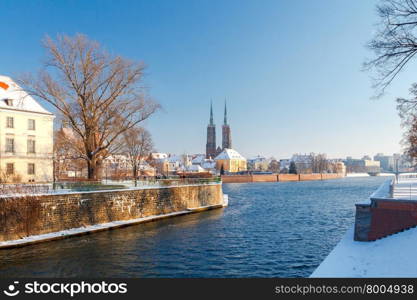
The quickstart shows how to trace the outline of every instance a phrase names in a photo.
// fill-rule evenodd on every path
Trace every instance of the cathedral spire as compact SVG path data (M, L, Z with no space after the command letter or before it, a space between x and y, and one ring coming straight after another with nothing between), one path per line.
M226 100L225 98L224 115L224 123L222 127L222 148L225 149L230 149L232 148L231 129L227 122L227 105Z
M216 155L216 128L214 124L213 118L213 114L212 101L210 103L210 122L208 126L207 127L207 134L206 153L206 158L214 158Z
M214 125L213 118L213 110L212 105L212 101L211 99L210 106L210 125Z
M225 99L224 114L224 125L227 125L227 108L226 99Z

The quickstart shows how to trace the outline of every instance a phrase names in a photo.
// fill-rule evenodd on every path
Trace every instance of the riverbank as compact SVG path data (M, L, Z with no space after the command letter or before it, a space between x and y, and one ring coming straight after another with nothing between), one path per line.
M343 178L334 180L270 183L223 184L222 191L230 197L229 206L225 209L217 209L144 223L137 226L131 226L63 239L51 242L0 251L0 278L66 278L70 277L81 278L213 278L260 277L268 278L291 277L308 277L342 238L348 228L353 225L354 215L354 203L361 199L366 199L387 178L375 177Z
M2 217L0 221L0 248L19 247L41 242L64 238L75 235L79 235L141 223L223 207L227 205L227 196L223 195L221 183L200 184L158 188L135 188L118 190L85 192L77 192L0 198L0 209Z
M417 218L416 214L417 202L416 190L417 182L416 174L401 174L394 180L389 178L375 190L368 199L355 203L356 208L355 225L350 228L342 239L311 275L311 277L415 277L417 273L417 264L413 258L417 241Z
M314 173L312 174L256 174L234 175L222 175L221 178L223 183L239 183L262 182L280 182L303 181L307 181L324 180L342 178L345 176L340 173Z

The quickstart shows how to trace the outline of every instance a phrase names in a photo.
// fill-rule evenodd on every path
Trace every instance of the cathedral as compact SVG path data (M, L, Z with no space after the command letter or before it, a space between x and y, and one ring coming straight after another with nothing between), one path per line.
M222 147L216 147L216 128L213 119L213 109L211 103L210 110L210 121L207 127L207 133L206 154L206 158L211 158L213 159L220 153L225 149L232 149L231 131L230 127L227 121L227 107L225 101L224 114L224 123L222 126Z

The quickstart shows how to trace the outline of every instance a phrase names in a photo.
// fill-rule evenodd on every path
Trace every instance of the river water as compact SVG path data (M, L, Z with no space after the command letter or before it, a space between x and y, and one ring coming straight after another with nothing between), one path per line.
M225 208L134 226L20 248L0 251L0 277L195 277L308 277L337 243L354 221L354 203L366 199L387 177L357 177L323 181L272 183L223 184L224 193L229 194L229 206Z

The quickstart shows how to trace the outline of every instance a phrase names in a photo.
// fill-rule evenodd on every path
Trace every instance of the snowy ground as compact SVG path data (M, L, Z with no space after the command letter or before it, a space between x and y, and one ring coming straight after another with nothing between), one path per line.
M400 176L398 182L395 182L394 186L393 187L393 198L399 199L412 200L417 200L417 178L404 178Z
M415 259L417 246L417 227L376 241L370 242L358 242L353 240L353 226L344 237L328 256L312 274L310 277L417 277L417 259Z
M371 176L367 173L348 173L347 172L346 177L368 177Z
M320 265L311 275L311 277L417 277L417 259L415 259L415 255L417 247L417 228L413 228L372 242L362 242L354 241L354 229L353 227L347 231L343 238ZM393 198L398 199L417 200L417 177L405 175L399 176L398 181L394 180L393 193ZM390 187L393 177L383 183L369 198L391 198ZM367 200L362 203L367 205L371 200Z

